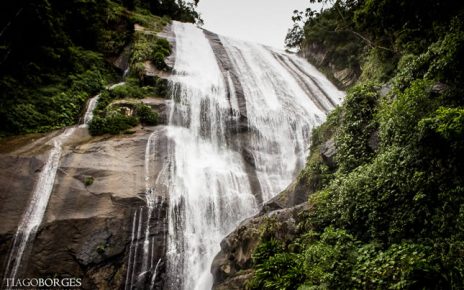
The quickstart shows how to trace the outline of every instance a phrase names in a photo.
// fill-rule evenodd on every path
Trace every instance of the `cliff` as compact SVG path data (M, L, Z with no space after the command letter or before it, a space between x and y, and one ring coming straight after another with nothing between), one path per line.
M313 43L308 43L303 46L299 53L311 63L315 65L319 69L326 74L329 79L335 83L338 87L342 89L346 89L352 86L356 83L360 76L360 69L358 68L346 67L342 65L337 64L332 57L330 49L316 42L311 42Z
M211 271L215 277L214 289L380 289L396 287L403 289L462 289L462 216L463 200L462 158L463 138L462 67L463 39L462 6L446 1L427 1L423 3L411 1L370 1L347 4L337 1L334 6L320 13L310 13L303 30L304 38L300 52L342 87L351 87L343 104L331 113L324 124L312 132L311 154L297 180L278 196L265 205L259 214L243 222L222 241L220 251L214 261ZM396 33L405 27L416 32L400 36ZM443 34L429 28L433 25L443 26ZM443 12L435 16L428 13L432 8Z

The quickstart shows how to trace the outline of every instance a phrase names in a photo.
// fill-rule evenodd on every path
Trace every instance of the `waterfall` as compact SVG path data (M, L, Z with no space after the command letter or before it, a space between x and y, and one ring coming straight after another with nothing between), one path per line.
M190 24L174 22L173 29L176 36L176 49L174 73L170 80L173 100L167 129L168 145L168 189L169 193L167 263L167 289L210 289L212 285L211 264L215 254L220 250L220 241L241 221L257 212L259 200L266 201L287 187L304 165L308 150L311 129L323 122L328 111L341 101L343 93L337 90L314 68L297 57L262 46L221 37L221 42L232 65L226 70L218 63L215 53L203 31ZM238 89L246 104L246 116L240 116ZM247 130L239 134L232 128L245 118ZM240 88L233 83L232 74L239 80ZM252 175L256 177L259 186L254 186Z
M129 251L129 255L126 273L125 289L153 289L156 279L159 267L162 260L160 258L154 265L155 255L155 248L156 246L151 228L157 222L163 222L162 209L165 201L162 195L157 194L158 188L163 182L166 166L159 172L156 180L154 177L155 174L152 168L155 162L156 144L158 138L158 132L152 132L148 138L145 150L144 170L145 172L145 201L146 205L137 209L134 213L132 221L132 230Z
M89 99L86 111L84 115L82 124L83 125L79 126L84 128L87 127L90 122L93 118L95 109L98 104L98 101L101 95L102 94L97 94L97 95ZM111 90L117 87L125 84L125 82L120 82L106 87L106 89ZM125 75L125 73L123 77L127 76Z
M4 274L4 278L16 278L20 266L26 249L33 240L38 229L42 222L52 191L57 171L59 167L59 162L62 152L62 144L73 133L76 127L66 128L64 132L50 141L54 145L50 151L46 162L39 176L38 180L27 208L18 226L10 252Z
M88 125L93 118L93 112L95 109L98 103L98 99L100 98L100 94L99 94L89 99L86 112L83 119L83 126L81 127L85 127L88 126Z
M169 230L167 255L168 263L168 289L207 289L211 287L212 282L209 270L214 255L219 249L219 242L236 224L239 220L256 212L257 205L251 189L243 160L239 152L231 150L228 145L226 122L230 117L231 107L227 96L226 83L218 65L213 51L203 32L192 25L173 23L174 31L176 35L176 60L174 68L175 73L171 80L173 87L175 103L172 107L167 135L169 139L170 174L169 195Z
M41 224L46 211L53 188L62 152L63 146L67 139L71 137L78 126L74 126L65 129L61 134L51 139L48 143L53 146L49 153L47 160L41 171L30 200L28 206L25 211L18 226L9 255L5 269L4 278L16 278L22 261L24 257L25 252L34 240L38 229ZM83 126L87 126L93 117L93 112L97 104L100 94L90 99L84 117L84 122ZM108 87L108 89L112 89L125 83L119 83ZM2 284L2 287L7 287Z
M308 154L309 140L311 129L321 123L325 118L325 114L341 101L343 94L330 84L327 95L323 89L314 88L309 92L298 82L301 77L305 83L311 82L311 78L302 73L297 74L283 65L279 58L291 60L301 65L298 57L284 54L258 44L244 42L222 37L221 40L231 60L233 68L238 76L241 84L246 102L248 125L256 134L252 134L247 144L249 152L252 156L256 167L256 172L259 180L263 201L267 200L287 187L305 163L305 159ZM315 70L313 70L314 78L320 82L325 78Z

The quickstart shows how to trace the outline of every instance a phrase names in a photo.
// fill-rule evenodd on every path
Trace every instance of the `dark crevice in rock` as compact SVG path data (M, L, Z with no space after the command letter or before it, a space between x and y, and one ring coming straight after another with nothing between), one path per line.
M216 34L207 30L203 30L205 35L208 39L210 43L217 60L220 68L224 77L224 80L228 88L228 96L230 101L230 96L231 90L229 87L229 83L227 80L227 75L230 75L238 101L239 108L240 112L240 121L245 122L246 124L247 114L246 101L244 95L243 89L240 81L238 77L237 73L234 69L230 59L221 41L220 37Z

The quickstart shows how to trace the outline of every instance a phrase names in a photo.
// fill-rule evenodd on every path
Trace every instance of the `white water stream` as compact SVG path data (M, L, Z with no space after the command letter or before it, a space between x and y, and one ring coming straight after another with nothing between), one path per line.
M153 288L161 264L166 262L167 279L165 289L207 290L212 286L211 264L215 255L220 249L220 241L244 219L256 213L259 208L259 200L267 201L287 187L304 165L308 152L310 132L316 126L323 122L328 111L341 101L343 95L315 69L300 58L262 46L222 37L221 41L231 62L232 71L221 71L214 52L203 31L192 25L174 22L173 27L176 37L176 62L171 80L173 97L166 134L168 139L167 160L163 160L161 172L155 177L152 168L158 135L154 132L148 139L145 155L146 206L141 207L134 212L132 223L132 232L125 289L145 287ZM52 190L62 151L63 144L76 128L72 127L50 141L53 146L16 233L4 277L12 278L16 276L27 245L33 239L42 221ZM155 259L155 241L150 225L153 220L161 219L162 206L167 203L160 195L156 195L157 186L167 187L168 205L168 228L166 261ZM241 101L246 105L246 132L231 132L231 126L239 126ZM84 119L84 127L91 121L99 96L90 99ZM240 99L231 74L236 74L244 100Z
M4 273L4 278L14 278L16 277L23 258L23 255L30 241L34 239L38 228L42 221L52 192L56 174L59 167L59 163L62 151L62 146L66 139L73 134L75 127L71 127L66 129L63 133L54 138L49 141L53 146L49 153L48 158L41 172L25 213L23 215L14 238L13 243ZM5 289L11 289L9 287Z
M57 171L59 167L60 160L64 143L73 135L78 126L74 126L66 129L59 135L51 139L48 143L53 146L49 153L47 160L41 171L30 200L18 226L8 258L3 278L16 278L22 262L23 262L24 254L27 248L34 239L38 229L42 222L53 188ZM89 100L84 117L84 121L82 126L86 127L93 117L93 112L98 102L99 94ZM106 88L110 90L125 83L118 83ZM11 287L6 287L4 279L2 286L6 289L11 289Z
M97 95L89 99L86 111L84 115L82 125L79 127L87 127L90 122L93 118L94 114L94 111L98 104L98 101L101 95L102 94L97 94ZM120 82L106 87L106 89L111 90L117 87L125 84L125 82ZM123 77L127 76L125 71Z
M156 246L154 237L152 231L153 222L159 221L163 224L162 208L165 201L163 197L156 194L156 185L162 184L162 180L165 176L165 168L154 178L153 166L155 161L156 146L156 142L159 137L157 132L152 132L149 137L146 144L144 165L145 177L145 198L146 206L138 208L134 213L132 223L132 229L128 263L126 275L125 289L153 289L161 259L155 262Z
M324 120L326 113L342 100L343 93L334 88L321 74L295 56L284 54L256 44L252 44L225 38L221 39L241 84L246 102L248 129L247 138L229 134L231 120L237 120L238 102L230 73L221 71L212 48L203 31L190 24L183 24L175 22L172 27L176 35L176 59L172 81L174 104L171 109L167 135L169 139L169 206L168 215L169 227L167 260L168 289L210 289L212 285L211 263L219 248L220 241L241 221L257 212L258 208L256 196L261 196L264 202L286 188L303 166L308 152L310 131ZM242 156L241 149L247 150L254 160L254 171L258 179L261 192L252 192L252 185L245 160ZM237 138L244 138L242 146L247 147L237 149ZM311 90L305 87L311 85Z

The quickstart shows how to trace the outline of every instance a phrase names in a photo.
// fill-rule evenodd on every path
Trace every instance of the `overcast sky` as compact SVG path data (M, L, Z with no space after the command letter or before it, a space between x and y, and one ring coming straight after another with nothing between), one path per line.
M205 23L204 28L225 36L230 36L235 38L257 42L272 46L278 48L284 48L284 41L287 31L293 25L291 18L295 9L300 10L306 9L309 5L309 0L200 0L198 6L198 11L200 12Z

